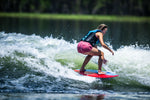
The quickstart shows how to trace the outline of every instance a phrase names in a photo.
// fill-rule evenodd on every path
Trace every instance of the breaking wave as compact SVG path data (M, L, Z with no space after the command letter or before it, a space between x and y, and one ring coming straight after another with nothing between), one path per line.
M43 38L39 36L35 35L27 35L15 33L8 33L0 32L0 92L41 92L78 93L98 93L105 90L107 91L111 90L116 91L120 91L125 90L128 85L133 91L139 89L139 91L149 91L150 87L150 61L149 63L150 55L150 51L146 49L131 45L132 46L124 46L116 50L113 57L109 52L104 50L103 48L99 47L105 54L106 59L108 59L108 64L103 66L104 69L108 71L112 71L120 75L119 77L104 81L102 80L90 77L82 76L74 72L73 69L80 68L81 65L84 59L84 55L78 54L76 50L77 42L75 41L72 43L64 40L63 38L61 39L50 37L45 37ZM93 57L91 61L86 68L97 69L97 57Z

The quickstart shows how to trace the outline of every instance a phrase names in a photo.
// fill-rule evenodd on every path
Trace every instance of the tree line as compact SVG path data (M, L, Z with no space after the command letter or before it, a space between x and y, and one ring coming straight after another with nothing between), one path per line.
M54 13L73 14L92 14L109 15L125 15L144 16L149 16L150 14L150 0L0 0L0 12L21 12L40 13Z

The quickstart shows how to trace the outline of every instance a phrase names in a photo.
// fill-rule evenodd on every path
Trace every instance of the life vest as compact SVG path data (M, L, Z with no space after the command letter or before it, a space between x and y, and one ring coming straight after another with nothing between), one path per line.
M96 30L89 31L81 40L81 41L85 41L90 43L93 47L97 44L99 43L99 39L96 37L96 33L99 32L103 32L101 30L95 29Z

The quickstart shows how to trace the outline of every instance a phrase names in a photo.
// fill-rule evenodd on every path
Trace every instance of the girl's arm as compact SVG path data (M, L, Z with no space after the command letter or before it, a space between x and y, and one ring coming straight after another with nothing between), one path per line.
M103 47L108 50L112 53L113 56L114 54L114 52L104 43L103 38L103 33L99 32L97 32L96 35L99 39L100 42L102 46Z

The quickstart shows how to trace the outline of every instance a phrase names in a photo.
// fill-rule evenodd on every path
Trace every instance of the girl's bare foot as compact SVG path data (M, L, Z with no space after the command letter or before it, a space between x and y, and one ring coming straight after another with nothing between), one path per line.
M79 73L84 75L85 69L84 70L80 70Z
M100 70L98 70L98 74L101 75L101 74L105 74L105 72L103 72Z

